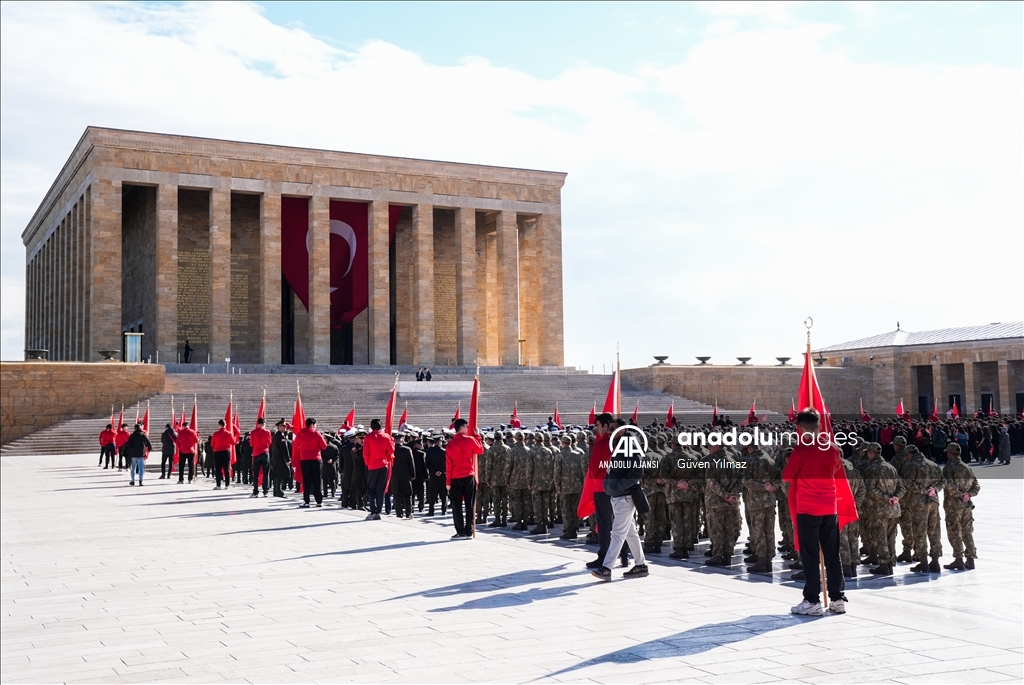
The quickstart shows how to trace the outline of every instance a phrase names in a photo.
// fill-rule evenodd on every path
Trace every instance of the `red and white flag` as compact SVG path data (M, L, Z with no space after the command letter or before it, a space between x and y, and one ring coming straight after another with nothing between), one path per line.
M513 410L510 420L510 428L517 429L522 427L522 425L518 415L517 403L516 403Z
M752 402L751 407L749 411L748 416L742 425L746 426L758 423L755 406L755 402Z
M958 407L958 405L956 400L955 398L953 403L952 410L952 414L954 418L959 418L960 414Z
M461 402L459 402L453 418L451 423L448 429L454 429L454 425L455 421L461 418Z
M408 416L407 403L403 410L403 412L399 420L399 430L403 429L407 422Z
M554 423L558 426L559 429L562 429L562 424L558 410L557 403L554 412L553 419Z
M634 424L638 424L639 401L638 400L631 418L631 422Z
M355 403L353 403L353 407L347 415L343 422L339 428L339 432L350 430L355 427Z
M787 417L790 423L795 423L797 412L795 407L795 403L791 398L791 407L788 413Z
M611 380L604 404L603 413L608 413L617 418L620 414L619 399L619 376L617 372L613 372Z
M588 425L592 426L596 424L596 403L594 403L588 417Z
M862 397L859 402L859 406L860 420L863 422L868 422L872 420L870 415L864 410Z
M676 426L676 420L674 416L674 402L672 402L669 407L667 415L665 424L667 428L672 428Z

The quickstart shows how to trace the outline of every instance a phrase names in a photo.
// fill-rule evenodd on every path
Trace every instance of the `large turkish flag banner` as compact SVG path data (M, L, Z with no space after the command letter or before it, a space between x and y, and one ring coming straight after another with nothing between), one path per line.
M358 202L330 201L330 315L332 328L350 322L368 306L368 204ZM286 279L307 310L309 290L308 269L309 221L308 198L296 198L284 197L282 201L282 269ZM389 206L389 245L393 242L396 228L402 210L401 206Z

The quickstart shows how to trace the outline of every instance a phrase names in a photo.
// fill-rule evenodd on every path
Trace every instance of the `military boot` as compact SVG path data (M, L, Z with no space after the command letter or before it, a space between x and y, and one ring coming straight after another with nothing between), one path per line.
M932 559L928 566L928 573L941 573L941 567L937 557Z
M524 531L528 528L524 522L520 521L513 525L512 530L519 531Z
M910 569L911 572L918 573L929 573L928 563L922 562L916 565Z
M500 521L497 517L489 524L488 523L486 527L493 528L501 527Z
M542 524L537 524L534 528L530 530L529 535L540 535L547 534L548 530L546 526Z
M893 570L891 564L879 564L879 566L871 569L870 573L874 575L887 576L893 575Z
M968 570L974 570L975 568L975 559L973 558L967 558L965 564L965 568Z
M856 578L857 574L854 568L854 564L848 565L843 565L843 574L845 578Z
M910 563L912 560L912 553L908 550L905 549L900 555L896 557L896 561L902 563Z
M713 557L706 562L706 566L723 567L731 566L731 558L719 557Z
M758 564L758 556L751 554L749 556L745 557L743 561L748 564Z
M771 565L767 563L758 563L754 565L747 568L747 572L753 574L766 575L770 575L772 571Z
M790 564L789 564L788 568L792 570L803 570L803 566L801 562L800 561L796 561Z
M797 571L790 575L790 580L797 581L802 581L807 580L803 571Z
M958 556L951 563L944 565L944 568L948 570L966 570L966 567L964 563L963 558Z
M879 559L877 555L873 554L865 558L861 563L865 565L875 564L879 564Z
M669 558L679 560L684 559L688 559L689 555L687 550L683 548L676 548L669 556Z

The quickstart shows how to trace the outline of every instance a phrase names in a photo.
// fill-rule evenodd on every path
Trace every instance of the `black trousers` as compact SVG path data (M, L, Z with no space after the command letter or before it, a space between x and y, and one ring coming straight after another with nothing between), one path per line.
M367 469L367 488L369 499L370 513L378 515L381 513L384 502L384 494L387 483L387 468Z
M322 472L322 462L318 459L308 459L300 461L301 470L303 482L302 489L304 503L308 505L310 502L310 496L313 495L316 503L321 505L323 498L321 486Z
M611 530L613 522L613 511L609 495L602 491L595 491L594 495L596 523L599 543L598 555L598 559L602 560L606 557L611 538Z
M425 492L426 480L415 479L413 482L413 491L418 510L422 512L424 507Z
M161 461L161 478L166 478L170 477L173 465L173 461L174 453L167 454L162 452Z
M269 477L269 453L264 453L253 457L252 478L253 490L253 494L257 494L259 487L259 478L261 471L263 479L262 487L264 494L268 493L270 484Z
M184 482L186 463L188 468L188 479L190 483L195 477L195 469L194 454L190 453L183 453L179 455L178 469L179 475L179 483Z
M411 516L412 512L412 505L413 497L412 493L404 494L397 492L393 495L394 499L396 516L400 517Z
M844 599L845 582L839 550L840 534L837 515L817 516L806 514L797 514L797 532L800 549L800 558L806 579L803 594L806 600L813 603L820 602L821 590L819 551L824 557L828 595L830 601Z
M475 528L475 522L473 512L476 490L476 483L473 475L461 478L453 478L451 482L450 493L454 522L456 533L466 536L471 536Z
M101 460L102 464L105 456L105 461L104 468L114 468L116 449L115 445L112 443L102 447Z
M428 479L427 490L427 499L428 513L432 514L434 510L436 500L440 497L441 509L442 514L446 513L447 505L447 500L444 474L437 476L431 474Z
M272 474L274 493L274 497L284 497L284 489L286 484L288 472L291 470L287 466L273 469L273 476Z
M216 482L217 487L221 485L223 475L223 481L225 485L230 484L230 451L216 451L214 454L214 466Z

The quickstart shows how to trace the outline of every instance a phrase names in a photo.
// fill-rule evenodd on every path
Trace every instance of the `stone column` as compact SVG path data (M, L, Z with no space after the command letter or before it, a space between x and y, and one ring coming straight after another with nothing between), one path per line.
M512 211L502 211L497 213L496 243L497 257L499 336L499 364L505 366L517 366L519 362L519 292L518 269L518 230L516 213Z
M151 333L154 337L154 348L159 354L161 362L165 364L175 362L177 358L177 336L178 264L178 186L170 184L160 184L157 189L154 282L155 286L154 309L155 319L153 328Z
M281 338L282 323L281 318L282 291L281 268L281 195L277 193L265 193L261 198L259 276L260 308L260 360L262 364L280 364L282 359Z
M76 202L72 207L70 214L69 253L68 284L68 360L79 360L77 347L78 337L78 299L79 289L77 285L77 277L79 272L78 257L78 239L80 228L78 206Z
M478 342L477 323L479 295L477 287L477 263L476 210L472 208L457 208L455 221L456 251L456 309L457 365L474 365L478 356Z
M560 366L564 364L563 284L561 225L561 214L548 214L537 217L538 226L541 291L542 295L539 299L541 308L537 315L538 322L540 364L547 366Z
M222 363L231 356L231 271L230 190L226 188L217 188L210 191L210 221L209 238L210 260L210 359L212 364Z
M415 205L413 209L412 249L413 253L413 365L429 365L435 364L434 307L434 282L433 205Z
M122 251L121 208L122 186L120 182L98 178L92 185L90 259L89 267L90 291L90 324L87 360L94 361L99 359L98 350L121 350L122 272Z
M1011 403L1009 368L1009 363L1007 359L1002 359L997 361L998 383L998 387L997 391L994 395L997 402L997 411L1000 413L1012 413L1015 409L1015 404Z
M390 278L389 255L389 202L381 200L374 200L369 204L368 229L368 293L369 365L390 365Z
M963 405L959 409L962 416L972 416L977 410L977 404L975 366L974 361L963 361L964 375L964 392Z
M315 194L309 201L309 258L308 262L309 274L309 326L310 362L315 365L330 365L330 355L331 321L330 316L330 218L329 197Z
M941 361L933 360L931 364L934 397L933 401L937 403L937 407L940 419L944 419L948 401L947 384Z

